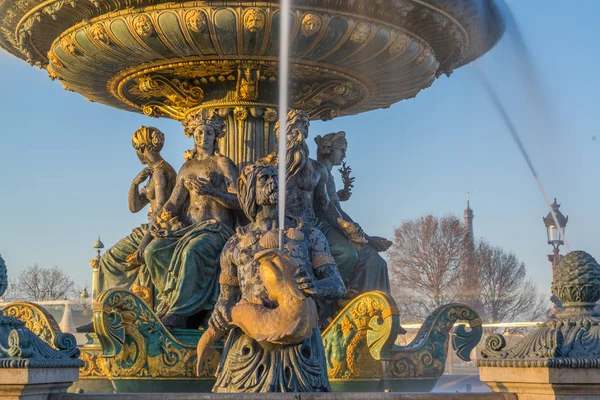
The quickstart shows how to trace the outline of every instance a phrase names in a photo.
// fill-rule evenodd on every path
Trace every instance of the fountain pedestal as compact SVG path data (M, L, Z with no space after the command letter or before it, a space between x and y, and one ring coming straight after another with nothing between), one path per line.
M594 310L596 301L600 300L600 266L593 257L581 250L569 254L562 259L553 276L552 292L563 302L566 309L541 325L537 329L513 346L507 347L505 339L500 335L493 335L487 338L485 347L477 364L480 368L480 379L495 391L516 393L520 400L588 399L600 397L600 316Z

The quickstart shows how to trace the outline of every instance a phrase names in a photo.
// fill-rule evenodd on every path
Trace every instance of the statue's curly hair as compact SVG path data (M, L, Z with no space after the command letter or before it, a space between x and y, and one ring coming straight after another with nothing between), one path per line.
M290 129L300 118L304 122L307 128L310 126L310 120L307 112L302 110L292 109L287 113L286 134ZM274 133L277 138L279 137L280 126L279 119L274 126Z
M272 169L276 170L277 167L267 160L263 158L258 160L254 163L250 164L243 168L239 178L238 179L238 198L241 207L245 214L251 221L255 221L258 211L258 205L256 199L256 180L260 171L266 169Z
M137 150L145 151L144 150L160 152L164 146L165 138L164 133L154 127L150 127L142 126L134 132L132 139L132 146Z
M322 161L324 159L333 152L334 149L338 149L343 148L348 146L348 143L346 139L346 133L343 131L335 133L330 133L323 136L317 136L314 140L318 147L317 152L317 157L318 161Z
M193 136L195 129L202 125L207 125L213 128L215 132L215 138L214 149L215 153L219 153L219 149L217 140L225 136L226 132L225 120L218 115L215 109L201 109L188 114L183 121L184 133L188 138ZM189 160L196 156L196 151L195 149L189 150L184 153L184 159Z
M215 131L216 138L221 138L225 136L225 121L216 112L216 110L210 109L202 109L191 113L186 116L183 122L184 132L187 137L192 137L195 129L199 126L204 125L210 125Z

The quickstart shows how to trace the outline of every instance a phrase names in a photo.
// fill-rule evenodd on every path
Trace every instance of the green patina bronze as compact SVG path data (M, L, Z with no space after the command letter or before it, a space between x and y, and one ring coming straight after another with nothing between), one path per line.
M77 347L75 337L69 333L43 334L44 338L52 343L48 343L27 328L25 322L14 317L6 316L3 311L0 315L0 369L31 368L79 368L83 366L83 362L78 359L80 352ZM0 256L0 296L3 295L8 286L7 269L4 260ZM48 320L44 314L44 319L40 321L54 321L50 315ZM39 311L32 312L33 315L39 315Z
M556 316L539 325L537 329L513 346L507 347L505 338L501 335L492 335L488 337L477 364L482 367L514 367L583 368L600 368L600 315L595 309L596 303L600 298L600 266L592 256L582 251L573 251L562 258L554 274L554 281L552 285L552 293L558 297L566 309L557 313Z

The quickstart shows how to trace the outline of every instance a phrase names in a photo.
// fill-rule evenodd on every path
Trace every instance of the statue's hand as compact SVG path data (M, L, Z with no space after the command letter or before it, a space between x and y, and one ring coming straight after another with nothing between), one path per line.
M208 196L216 194L216 190L209 180L202 178L197 178L189 181L189 190L193 191L198 195L206 195Z
M344 232L348 239L354 246L359 248L363 245L368 244L368 240L365 237L364 231L362 229L358 224L354 223L338 218L337 220L340 227Z
M344 202L349 200L351 196L351 191L347 189L342 189L338 191L337 190L337 194L339 201Z
M314 279L308 275L305 269L300 267L295 270L294 276L297 285L299 289L303 291L308 297L317 295Z
M211 316L208 323L209 327L219 332L227 331L231 325L231 309L234 305L233 302L226 300L218 300L215 306Z
M143 258L142 254L138 251L135 251L135 252L126 257L126 262L134 266L139 266L143 265Z
M391 241L381 237L372 236L368 238L368 242L369 246L373 247L377 252L384 252L386 251L392 246L393 242L391 242Z
M146 167L134 178L133 183L133 184L138 185L145 181L152 173L152 169L148 167Z

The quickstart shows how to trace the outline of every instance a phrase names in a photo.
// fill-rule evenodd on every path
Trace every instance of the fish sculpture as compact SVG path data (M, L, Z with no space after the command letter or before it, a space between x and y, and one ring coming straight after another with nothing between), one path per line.
M231 309L231 325L239 327L244 333L258 342L266 342L282 345L291 345L298 344L312 336L313 329L317 326L318 317L316 304L313 298L307 296L298 288L294 274L299 265L289 256L278 249L269 249L257 253L253 258L259 262L259 272L263 283L268 293L269 300L277 304L277 308L269 308L261 304L250 303L244 298ZM202 336L197 346L197 371L203 371L201 367L212 351L211 345L223 337L227 331L217 331L209 326Z

